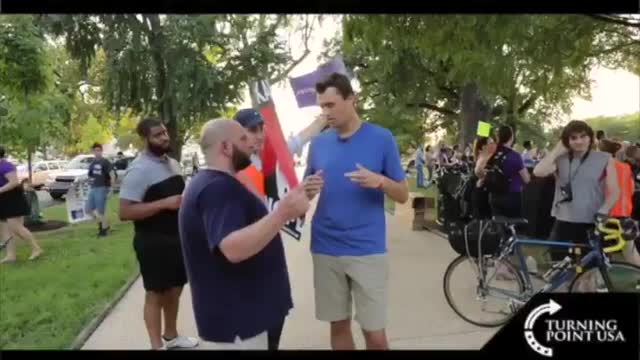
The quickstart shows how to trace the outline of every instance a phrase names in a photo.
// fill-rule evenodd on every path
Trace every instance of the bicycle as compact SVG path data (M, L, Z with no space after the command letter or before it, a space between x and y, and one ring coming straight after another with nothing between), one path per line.
M464 203L463 195L471 177L473 172L472 164L465 162L444 166L438 165L434 170L434 175L432 183L437 183L438 195L436 223L442 227L447 228L452 220L451 218L452 214L464 216L469 213L468 204ZM447 209L447 204L454 209Z
M495 327L506 323L517 310L536 294L542 292L552 292L568 284L568 292L593 291L640 292L640 267L625 262L609 260L608 254L622 250L627 242L638 236L638 225L634 222L635 237L624 239L623 234L631 231L623 231L620 220L612 218L597 222L596 230L590 234L588 244L580 244L534 239L523 239L518 236L515 226L527 223L525 219L514 219L494 216L493 223L510 230L511 236L505 241L503 236L495 251L489 251L472 256L467 242L467 255L461 255L452 261L445 271L443 285L446 300L451 308L465 321L483 327ZM566 248L574 256L569 256L552 266L542 277L543 284L536 290L522 250L524 245ZM461 270L465 270L461 264L469 263L475 275L474 283L465 287L463 283L453 281ZM481 317L472 319L471 314L461 310L462 306L478 300L481 308ZM454 289L475 290L475 299L468 294L464 297L454 299ZM514 266L508 258L515 253L519 267ZM600 241L615 241L614 245L603 248ZM497 299L497 304L492 309L488 307L490 299ZM474 278L463 273L463 279ZM588 250L583 257L582 250Z

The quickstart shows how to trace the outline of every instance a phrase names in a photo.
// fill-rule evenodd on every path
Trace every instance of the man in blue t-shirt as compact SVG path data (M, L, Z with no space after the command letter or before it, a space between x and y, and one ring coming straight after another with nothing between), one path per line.
M192 302L198 333L202 341L198 349L244 349L267 350L271 333L279 332L286 317L293 305L283 245L279 233L285 223L302 215L308 210L309 201L302 186L292 190L280 200L274 211L269 213L263 201L235 178L235 174L251 164L250 156L252 148L247 133L238 122L230 120L214 120L204 125L201 140L201 147L205 156L206 168L199 171L190 182L184 194L179 214L179 226L185 263L192 294Z
M355 95L348 78L340 74L334 74L316 85L319 103L331 127L313 140L309 152L304 185L310 199L319 193L318 205L312 221L311 246L314 268L316 316L319 320L331 322L331 342L333 350L355 349L351 328L352 295L355 301L356 313L355 318L362 327L368 349L388 349L385 330L386 325L388 262L386 254L386 230L384 206L385 193L396 202L405 203L408 199L408 186L401 163L398 147L390 131L382 127L361 121L355 109Z

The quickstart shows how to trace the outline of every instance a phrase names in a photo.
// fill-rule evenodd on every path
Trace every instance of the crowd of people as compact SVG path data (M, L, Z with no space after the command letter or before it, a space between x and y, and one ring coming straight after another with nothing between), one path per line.
M469 209L467 220L474 219L487 220L495 216L511 218L527 218L527 208L534 208L533 212L544 212L551 221L541 221L530 226L544 227L548 232L530 229L531 234L542 234L550 240L586 243L588 233L594 229L596 216L640 219L640 143L633 145L628 142L607 138L602 130L595 133L587 123L575 120L568 123L563 129L560 140L549 153L533 148L530 141L524 141L522 154L513 149L517 139L514 129L506 125L497 127L491 137L477 137L471 156L441 145L440 151L433 154L431 164L446 168L464 161L473 164L471 173L466 183L468 190L463 193ZM540 187L550 185L552 197L539 192L540 196L532 199L525 205L523 201L528 184L535 179ZM640 248L634 251L632 243L624 253L627 261L640 265ZM417 151L415 164L429 164L428 160L421 161L423 151ZM447 214L455 214L458 218L449 220L453 223L466 213L444 209ZM553 262L565 257L565 253L551 252ZM416 184L420 187L421 183L418 179Z
M409 196L406 170L402 167L398 146L390 130L361 120L355 108L355 95L347 76L334 73L316 85L322 115L287 143L290 152L297 155L310 142L306 173L301 184L284 195L273 210L269 212L261 160L264 141L264 119L255 109L242 109L231 119L215 119L204 124L199 141L205 162L186 185L179 163L170 156L170 137L161 119L145 118L136 127L145 147L128 167L120 188L119 219L134 222L133 245L145 289L143 316L151 348L246 349L278 350L286 318L293 306L289 276L280 231L285 224L306 214L313 199L319 199L310 225L316 319L329 323L331 348L339 350L355 349L352 331L352 317L359 323L368 349L387 349L388 264L384 204L385 195L397 203L405 203ZM597 136L585 122L571 121L563 130L560 142L547 154L534 148L525 140L523 153L515 152L516 132L508 126L500 126L491 137L482 137L464 147L428 146L416 152L417 187L427 187L434 179L435 170L467 165L470 172L469 200L473 218L523 217L523 189L534 178L555 177L553 204L549 210L555 220L550 239L583 243L598 214L639 218L640 148ZM19 221L27 212L13 166L4 159L5 151L0 147L0 225L2 229L32 242L32 260L43 254L40 246ZM89 169L91 188L87 208L98 221L99 236L107 236L106 201L112 181L112 165L102 157L102 147L97 143L93 148L95 159ZM185 284L189 283L198 336L179 335L177 328L180 298ZM15 260L15 250L9 250L4 261Z

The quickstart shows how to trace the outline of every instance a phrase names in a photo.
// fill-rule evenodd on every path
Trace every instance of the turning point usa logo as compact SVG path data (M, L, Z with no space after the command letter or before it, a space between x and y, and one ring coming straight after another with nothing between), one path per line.
M554 353L553 345L560 343L623 343L627 341L623 333L619 329L617 320L613 319L582 319L578 320L570 319L553 319L552 317L562 310L562 306L553 300L549 300L549 303L541 305L533 309L529 314L525 322L524 331L526 341L531 348L537 353L546 357L552 357ZM534 332L534 328L538 330L538 334L543 334L543 337L536 338ZM546 319L540 320L545 315Z

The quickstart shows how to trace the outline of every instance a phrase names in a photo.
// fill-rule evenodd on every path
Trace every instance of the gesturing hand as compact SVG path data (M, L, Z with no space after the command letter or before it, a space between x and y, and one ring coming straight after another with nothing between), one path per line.
M284 215L287 220L291 220L304 215L309 208L309 200L306 195L305 191L302 186L298 186L287 193L280 201L278 208L282 211Z
M360 164L355 164L358 170L351 172L345 173L345 176L354 182L365 188L378 189L382 187L384 179L382 175L378 174L367 169Z
M568 151L568 150L560 140L555 146L552 151L557 157L561 156L569 152Z
M321 190L324 184L324 180L321 176L322 174L322 170L319 170L318 172L305 178L303 182L303 186L307 196L310 200L314 198Z
M495 143L491 143L491 144L486 145L480 153L479 155L479 159L487 160L488 159L494 154L497 149L497 145Z

